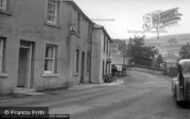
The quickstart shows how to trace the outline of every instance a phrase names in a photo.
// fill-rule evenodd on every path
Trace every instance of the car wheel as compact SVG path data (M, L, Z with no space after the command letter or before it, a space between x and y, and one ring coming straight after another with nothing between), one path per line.
M187 102L188 101L176 101L176 104L181 107L182 107L186 106Z
M177 94L178 96L177 92L176 87L174 87L174 91L173 95L176 103L179 107L180 105L181 107L182 101L177 99L178 98Z
M176 104L179 106L181 106L183 101L177 101L176 99Z

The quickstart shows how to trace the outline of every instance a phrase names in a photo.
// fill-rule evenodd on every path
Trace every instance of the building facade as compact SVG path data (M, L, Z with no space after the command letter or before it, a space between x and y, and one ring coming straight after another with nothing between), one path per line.
M109 35L106 30L102 26L95 24L94 25L92 33L92 70L91 79L93 83L103 83L104 76L106 75L110 75L111 73L111 58L110 45L112 41Z
M128 63L128 59L126 55L125 56L127 46L125 40L115 39L114 39L111 45L111 52L112 64L119 66L121 70L121 66L125 64L126 66Z
M51 0L0 0L0 94L5 94L12 93L18 88L27 88L31 89L40 90L65 87L68 83L72 85L86 82L90 82L91 64L91 35L92 23L84 13L80 9L75 3L71 1Z
M68 70L69 68L68 73L69 82L72 86L73 85L80 83L87 83L91 82L91 54L92 32L93 23L91 21L80 9L75 3L71 1L66 1L68 7L67 10L69 16L67 16L68 20L68 25L70 28L70 32L68 38Z

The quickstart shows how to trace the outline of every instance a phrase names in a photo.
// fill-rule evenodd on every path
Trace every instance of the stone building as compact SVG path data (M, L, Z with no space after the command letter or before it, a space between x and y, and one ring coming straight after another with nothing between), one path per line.
M12 93L19 88L24 89L28 89L41 90L55 88L65 87L68 83L72 85L85 82L90 82L91 64L91 37L92 22L81 10L73 1L51 0L0 0L0 94L5 94Z
M69 82L73 84L83 83L87 83L91 82L91 54L92 46L91 48L92 38L92 28L94 23L87 17L75 3L71 1L67 1L67 11L66 9L68 16L65 18L68 18L67 22L70 29L70 35L67 36L68 56L68 65L69 69L68 74Z
M125 56L127 46L126 43L125 39L121 40L122 39L114 39L111 45L111 52L112 64L116 65L121 67L121 66L125 64L126 66L128 63L128 59L126 55Z
M93 83L103 83L103 81L104 75L108 75L111 74L111 58L110 45L112 41L109 35L105 29L103 28L105 27L95 24L94 25L92 33L92 70L91 79Z

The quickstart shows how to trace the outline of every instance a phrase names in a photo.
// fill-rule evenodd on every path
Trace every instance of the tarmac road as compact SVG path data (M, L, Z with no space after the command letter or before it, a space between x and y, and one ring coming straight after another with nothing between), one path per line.
M0 100L0 105L3 106L48 106L51 114L70 114L72 119L190 119L190 106L180 107L176 105L171 94L171 79L163 76L150 74L136 71L129 71L127 77L123 78L124 84L119 85L107 86L94 86L87 88L72 88L68 90L47 91L46 95L34 96L30 96L18 98L9 99L5 100Z

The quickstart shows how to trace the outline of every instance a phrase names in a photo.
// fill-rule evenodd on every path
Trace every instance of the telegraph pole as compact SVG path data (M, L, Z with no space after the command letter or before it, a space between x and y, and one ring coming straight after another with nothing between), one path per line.
M158 25L157 25L156 29L157 33L157 38L159 41L160 35L160 33Z

